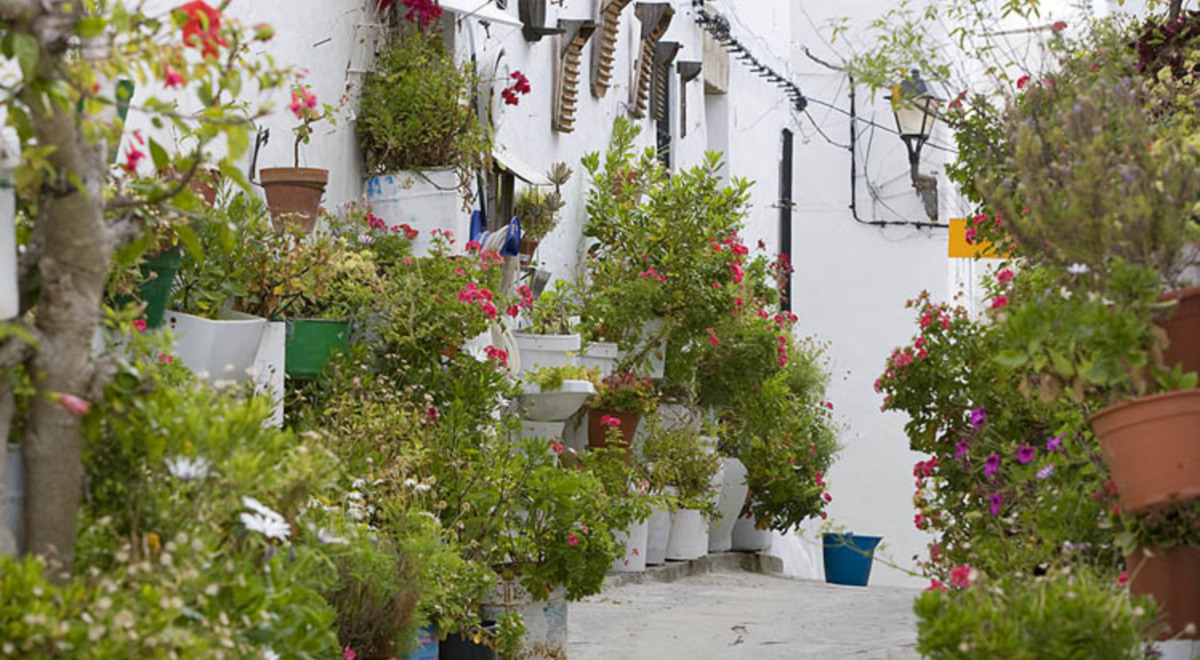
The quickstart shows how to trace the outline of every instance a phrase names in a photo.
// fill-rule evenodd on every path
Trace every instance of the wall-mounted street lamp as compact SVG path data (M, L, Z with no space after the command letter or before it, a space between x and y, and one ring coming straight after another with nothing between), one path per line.
M919 167L921 150L931 135L942 100L933 95L918 71L913 69L909 78L894 87L892 96L886 97L891 101L898 131L907 148L911 170L912 183L923 203L928 217L936 221L938 217L938 203L937 180L935 176L921 173Z

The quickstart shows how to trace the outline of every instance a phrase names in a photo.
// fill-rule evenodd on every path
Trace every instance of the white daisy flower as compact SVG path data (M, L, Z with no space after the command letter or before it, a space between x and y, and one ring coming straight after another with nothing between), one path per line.
M268 649L263 652L263 660L280 660L281 656L276 652L272 649Z
M271 539L284 540L290 536L290 526L281 518L276 519L255 513L248 513L242 512L239 518L248 530L260 533Z
M254 498L247 496L243 496L242 499L243 506L253 511L262 517L279 521L285 520L280 514L269 508Z
M1088 273L1091 269L1085 264L1078 263L1070 265L1067 269L1067 272L1072 275L1083 275Z
M203 479L210 475L211 462L202 458L193 458L180 456L166 460L166 466L171 475L177 478L188 481Z

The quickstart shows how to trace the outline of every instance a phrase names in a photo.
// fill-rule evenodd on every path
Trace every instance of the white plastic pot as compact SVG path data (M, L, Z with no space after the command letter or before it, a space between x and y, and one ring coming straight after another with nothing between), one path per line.
M10 127L4 127L0 132L0 320L8 320L17 317L19 313L19 291L17 279L18 265L15 231L15 199L13 175L15 168L20 164L20 145L16 130Z
M286 322L270 322L265 327L255 359L254 370L254 380L256 384L256 394L270 397L272 402L272 414L268 424L281 429L284 422L286 336Z
M534 601L517 580L501 581L498 588L485 598L480 608L481 617L487 621L496 621L504 613L520 613L526 628L526 634L522 641L525 652L521 657L542 659L566 657L565 649L568 632L568 605L565 588L560 587L551 592L546 600Z
M25 489L23 455L19 445L8 445L6 454L0 457L3 461L0 465L4 477L0 484L0 555L15 555L18 549L22 547L23 539L23 506Z
M449 168L424 170L420 172L404 171L368 178L365 182L365 198L374 215L382 220L391 228L407 225L419 233L412 243L413 257L427 256L434 250L433 230L450 231L456 242L453 247L459 250L470 240L470 213L463 210L458 191L459 181L457 173Z
M541 335L517 332L513 334L519 353L521 373L531 372L544 367L555 367L578 366L578 356L582 342L580 334L556 335Z
M660 565L665 563L671 530L671 513L666 507L656 506L652 508L652 514L648 522L648 534L646 548L646 564L651 565Z
M650 524L650 519L634 524L627 530L617 532L614 536L618 542L625 544L625 554L615 559L610 571L617 573L635 573L644 572L646 567Z
M708 524L700 510L681 509L672 513L670 517L670 532L666 555L666 560L679 561L686 561L700 558L706 556L708 551Z
M719 517L710 523L709 534L709 552L727 552L733 549L733 531L745 502L748 488L745 482L747 471L741 461L735 458L723 458L723 469L718 508Z
M228 380L244 382L253 375L260 344L267 325L267 320L243 314L231 314L227 320L212 320L179 312L168 311L165 316L165 324L175 335L175 355L196 374L210 380Z
M609 377L615 370L621 354L618 344L614 342L592 342L579 352L579 365L586 368L597 370L602 377Z
M770 530L758 530L755 525L755 519L749 515L738 518L734 526L732 537L732 550L739 552L764 552L770 549L772 542L773 536Z
M523 419L536 422L561 422L566 420L578 411L595 392L595 386L588 381L572 380L565 380L559 388L551 391L542 391L540 385L533 383L524 384L524 391L518 399Z

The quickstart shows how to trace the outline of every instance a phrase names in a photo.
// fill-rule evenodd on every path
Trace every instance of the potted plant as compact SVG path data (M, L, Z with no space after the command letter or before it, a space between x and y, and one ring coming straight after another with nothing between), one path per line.
M432 250L435 229L469 240L470 218L460 197L471 199L474 172L484 168L490 151L490 135L467 103L476 79L470 66L459 66L445 49L440 32L426 30L410 25L377 56L374 70L365 75L356 126L357 135L366 160L365 198L377 216L390 227L408 225L414 233L413 254L421 257Z
M1200 597L1192 587L1200 578L1200 501L1179 502L1144 514L1113 513L1111 517L1114 528L1118 531L1117 543L1126 555L1126 576L1131 594L1153 596L1165 618L1165 625L1158 638L1165 640L1184 638L1197 639L1200 634L1194 631L1200 624Z
M574 331L572 320L573 303L570 297L572 289L566 282L559 279L552 288L545 291L534 301L527 311L527 322L521 331L513 333L519 353L521 371L526 372L546 367L578 366L578 355L582 342L581 334Z
M294 167L267 168L260 171L259 175L271 214L278 228L293 222L305 233L311 232L316 224L330 172L325 169L300 167L300 148L311 141L314 124L324 120L335 124L336 109L328 103L321 104L309 86L296 84L293 88L289 109L299 121L294 133Z
M514 213L521 223L522 233L520 251L524 262L531 261L540 243L558 223L559 215L566 204L562 196L561 189L574 173L565 163L555 163L547 175L555 189L549 193L543 193L536 187L525 188L518 196L514 205Z
M720 469L720 462L711 446L707 446L696 432L687 428L665 428L653 419L648 425L643 446L643 457L648 480L652 492L663 493L670 510L670 527L665 556L666 560L690 560L705 556L708 551L708 520L715 512L715 497L718 493L713 483Z
M235 311L236 301L248 294L258 251L271 232L269 216L261 201L240 192L225 207L213 209L213 217L197 224L194 229L200 250L185 252L181 263L173 309L166 313L165 322L176 338L175 355L197 374L211 378L244 381L250 377L267 323L266 319Z
M616 447L628 453L632 450L634 438L643 416L653 412L655 405L653 383L649 380L630 373L612 375L596 384L597 394L589 405L588 420L588 446L593 448Z
M524 373L522 379L524 384L523 391L518 401L524 419L535 422L563 422L575 414L596 391L593 383L599 379L598 372L581 367L569 366L561 367L543 367Z

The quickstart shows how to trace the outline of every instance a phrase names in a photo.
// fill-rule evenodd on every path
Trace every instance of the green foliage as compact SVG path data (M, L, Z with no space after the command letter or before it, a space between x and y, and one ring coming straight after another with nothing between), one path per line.
M520 220L524 240L539 242L557 225L559 215L566 204L562 196L561 189L574 173L565 163L557 163L551 167L548 177L554 185L554 191L545 194L538 187L530 187L521 191L514 204L514 213Z
M265 203L255 196L238 193L224 205L213 208L210 218L197 222L193 227L200 249L185 251L178 276L178 285L172 296L173 308L210 319L230 310L240 301L250 297L264 246L270 241L273 233Z
M544 393L560 389L565 381L569 380L595 382L600 380L599 373L593 369L568 365L560 367L542 367L534 371L525 373L523 377L525 382L538 385Z
M1037 578L1019 574L990 581L980 575L970 586L947 593L934 589L918 598L914 608L918 618L918 651L932 660L965 660L1003 658L1014 660L1138 660L1148 657L1145 642L1149 637L1155 609L1150 602L1134 600L1112 578L1085 571L1064 571Z
M674 506L715 514L715 503L716 487L713 480L720 467L720 459L713 446L704 446L704 441L694 429L683 426L666 426L655 416L645 421L642 451L646 476L652 492L661 493L667 488L675 488L675 493L670 499Z
M522 331L542 335L562 335L574 333L573 319L577 314L576 288L571 284L563 280L557 280L551 288L545 290L534 301L532 306L528 311L528 325Z
M468 186L471 171L481 167L490 151L490 137L466 102L476 80L470 68L457 66L451 54L445 52L440 34L409 30L378 55L374 70L365 76L356 127L366 160L366 171L372 175L408 170L449 166L457 170L464 185Z
M654 411L656 407L653 382L629 373L617 373L598 381L594 381L598 393L589 404L591 409L617 413L645 415Z

